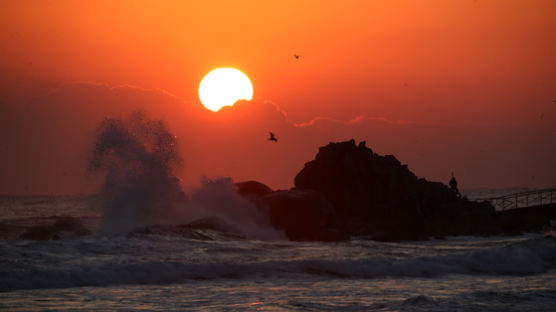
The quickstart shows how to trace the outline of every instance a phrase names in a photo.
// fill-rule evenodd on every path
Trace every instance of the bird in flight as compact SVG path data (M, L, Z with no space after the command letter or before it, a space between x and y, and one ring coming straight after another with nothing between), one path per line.
M294 54L295 59L299 59L300 56L296 54Z
M278 140L275 136L273 132L269 132L270 137L267 139L271 141L277 142Z

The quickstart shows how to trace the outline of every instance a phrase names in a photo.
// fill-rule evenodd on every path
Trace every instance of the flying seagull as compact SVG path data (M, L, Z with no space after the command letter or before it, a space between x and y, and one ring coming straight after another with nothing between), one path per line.
M268 140L276 142L278 141L274 134L275 133L269 132L270 138L269 136Z
M300 56L296 54L294 54L295 59L299 59Z

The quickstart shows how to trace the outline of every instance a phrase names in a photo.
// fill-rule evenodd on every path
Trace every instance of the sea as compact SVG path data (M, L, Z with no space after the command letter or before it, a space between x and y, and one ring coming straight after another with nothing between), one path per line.
M179 232L159 230L122 232L103 231L102 227L105 211L92 204L95 196L1 196L0 201L0 311L325 311L556 311L556 239L545 233L528 233L517 236L469 236L411 242L376 242L355 237L345 242L292 242L278 236L273 238L231 234L216 228L192 228ZM92 232L82 237L63 232L54 240L26 240L20 238L22 233L32 227L50 224L67 216L77 220ZM466 193L471 198L478 198L516 190L475 190Z

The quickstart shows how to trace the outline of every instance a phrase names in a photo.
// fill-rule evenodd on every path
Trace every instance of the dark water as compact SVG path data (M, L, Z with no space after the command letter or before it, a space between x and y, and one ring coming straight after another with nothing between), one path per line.
M100 231L101 215L90 208L91 197L31 197L5 198L1 200L3 237L0 241L0 309L5 310L162 310L246 310L361 311L366 310L389 311L553 311L556 304L556 240L533 233L516 237L458 237L420 242L384 243L362 240L340 243L298 243L281 240L266 240L232 237L223 232L198 229L193 233L113 234ZM15 233L33 224L53 222L53 215L73 215L97 231L88 236L75 237L68 233L59 240L33 241L17 239Z

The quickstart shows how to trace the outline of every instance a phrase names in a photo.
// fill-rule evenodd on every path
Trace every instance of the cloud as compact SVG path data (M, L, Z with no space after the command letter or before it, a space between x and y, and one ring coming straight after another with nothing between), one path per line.
M413 124L416 122L404 120L394 120L381 116L372 116L360 115L346 121L326 116L318 116L309 121L297 123L288 120L288 114L274 101L257 98L252 101L241 101L233 107L224 107L223 111L231 111L238 110L238 107L249 107L248 110L253 108L241 103L246 103L253 102L260 103L267 108L273 107L278 114L288 123L295 127L307 127L312 126L319 122L328 122L346 125L354 125L366 121L377 121L400 125ZM64 88L85 87L99 87L113 92L117 95L121 92L127 92L131 90L146 93L160 94L166 96L171 99L181 102L186 106L191 106L192 104L170 92L160 88L151 89L135 86L130 84L112 85L105 83L99 83L83 81L76 81L63 83L49 90L44 94L34 97L38 100L64 92ZM212 112L206 111L207 115Z
M0 193L15 194L60 193L92 193L99 184L84 175L89 158L96 126L106 117L120 117L141 108L152 119L162 119L178 138L178 150L185 163L177 174L186 186L198 183L203 176L231 176L237 181L250 179L259 180L274 188L287 188L293 186L293 179L306 162L313 158L319 147L329 142L349 139L366 140L369 147L380 154L393 154L418 174L433 180L441 180L454 170L463 186L527 185L520 181L531 182L531 172L535 172L535 184L553 186L556 182L550 172L556 171L556 164L550 160L556 157L556 143L551 139L552 131L539 135L539 129L456 126L433 126L379 116L360 115L348 120L324 116L315 117L309 121L296 123L288 119L288 114L275 102L259 99L239 102L218 112L207 111L198 103L188 102L162 89L147 89L131 85L116 85L80 82L63 84L30 99L27 94L21 93L22 102L14 95L3 99L0 117L0 158L0 170L3 174L0 183ZM268 131L275 132L279 143L268 141Z
M360 115L356 117L347 121L344 121L330 117L318 116L309 121L305 122L297 123L293 123L293 126L298 127L309 127L314 125L319 122L329 122L338 124L349 125L353 125L358 124L365 121L377 121L384 122L392 124L401 125L414 124L415 122L404 120L392 120L385 117L380 117Z
M183 101L185 100L161 88L153 88L155 89L144 88L137 86L129 84L111 85L107 83L94 82L84 81L74 81L72 82L65 82L61 83L42 94L35 96L36 99L44 98L50 96L60 93L64 92L64 88L69 88L77 86L92 87L98 87L106 89L112 91L117 92L120 90L130 89L139 91L144 92L154 92L163 94L171 98L173 98L176 100Z

